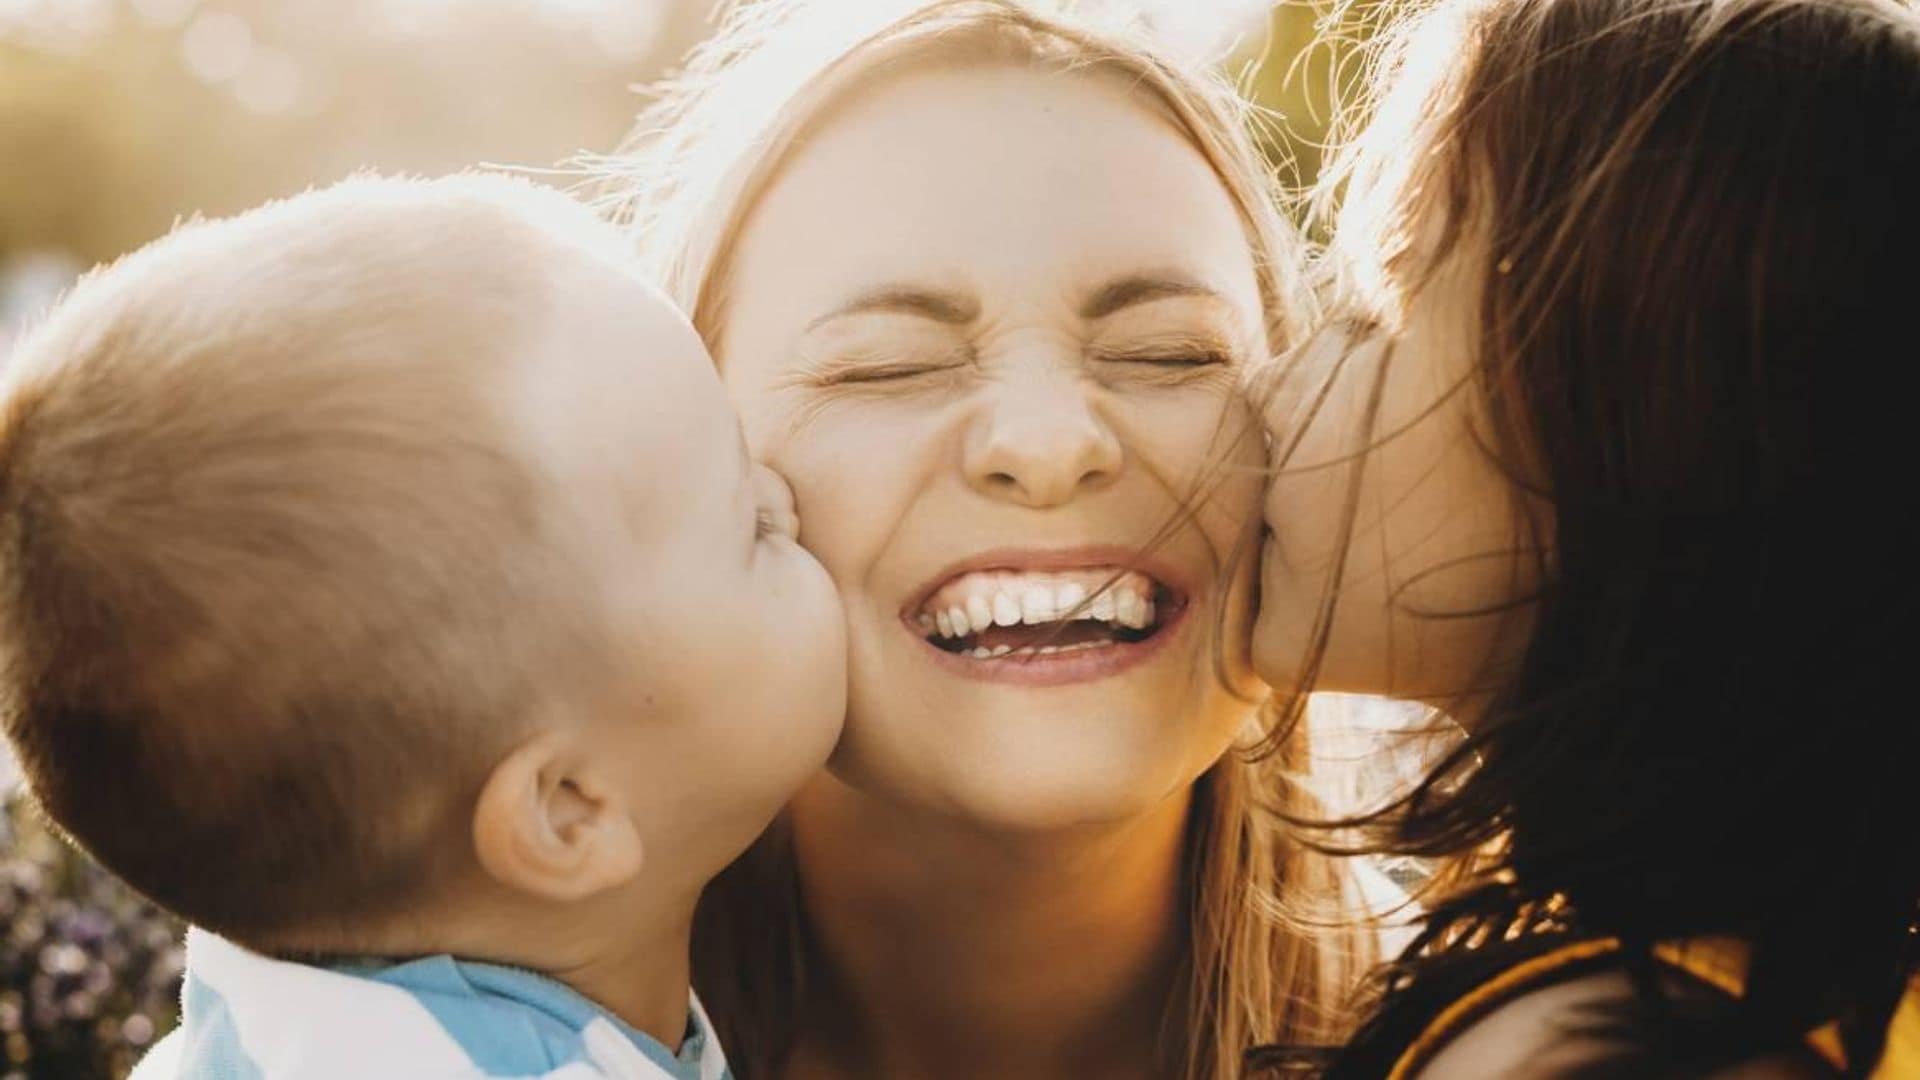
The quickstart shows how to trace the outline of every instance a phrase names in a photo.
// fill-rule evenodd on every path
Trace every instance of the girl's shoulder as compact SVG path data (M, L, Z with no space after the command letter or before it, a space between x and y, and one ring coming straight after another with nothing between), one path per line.
M1634 1007L1636 992L1625 970L1615 967L1570 975L1535 987L1514 987L1512 995L1476 1015L1451 1018L1451 1023L1427 1028L1426 1038L1396 1061L1392 1075L1398 1080L1479 1080L1491 1076L1525 1079L1671 1076L1717 1080L1824 1080L1835 1075L1830 1064L1803 1047L1753 1056L1731 1064L1692 1063L1637 1046L1612 1034L1585 1030L1592 1017L1625 1013Z
M1732 1059L1708 1046L1676 1045L1672 1032L1732 1031L1744 980L1745 952L1736 941L1704 940L1660 946L1653 955L1671 1013L1652 1024L1618 941L1603 939L1544 939L1494 949L1448 972L1441 992L1411 995L1375 1023L1377 1072L1396 1080L1451 1080L1489 1076L1579 1078L1668 1076L1720 1080L1795 1080L1838 1075L1847 1065L1832 1029L1785 1033L1772 1041L1777 1050ZM1883 1060L1871 1076L1878 1079L1920 1074L1920 988L1917 984L1893 1019Z

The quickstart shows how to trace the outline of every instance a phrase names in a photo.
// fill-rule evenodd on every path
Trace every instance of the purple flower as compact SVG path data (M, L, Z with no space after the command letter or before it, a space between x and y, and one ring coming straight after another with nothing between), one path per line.
M124 1076L142 1051L177 1022L179 986L184 961L179 924L117 882L113 877L47 833L37 820L16 803L0 815L0 835L11 841L0 847L0 1002L0 1080L53 1075L74 1080L111 1080Z

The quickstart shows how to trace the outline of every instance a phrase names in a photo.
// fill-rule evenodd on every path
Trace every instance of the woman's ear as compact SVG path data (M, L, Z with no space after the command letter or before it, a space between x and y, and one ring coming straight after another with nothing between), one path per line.
M565 902L582 900L633 880L642 864L642 841L629 809L617 788L595 771L592 755L564 733L548 731L519 746L494 768L484 785L474 815L473 832L478 860L487 874L505 886L547 900Z

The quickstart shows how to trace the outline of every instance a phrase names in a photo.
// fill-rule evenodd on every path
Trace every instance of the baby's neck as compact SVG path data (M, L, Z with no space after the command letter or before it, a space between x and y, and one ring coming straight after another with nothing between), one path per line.
M526 959L517 962L562 981L622 1020L678 1052L688 1025L690 972L689 961L693 907L690 901L680 913L629 912L623 918L559 920L549 947L528 950Z
M686 1034L689 1007L691 923L698 891L672 896L652 895L639 884L570 905L494 895L426 906L376 930L353 934L350 946L303 951L402 957L447 954L457 958L524 968L563 982L614 1016L677 1052Z

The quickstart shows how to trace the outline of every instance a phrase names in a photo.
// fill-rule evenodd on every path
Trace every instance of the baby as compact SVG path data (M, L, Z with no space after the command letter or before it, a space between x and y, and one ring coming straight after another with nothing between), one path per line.
M470 175L432 182L357 179L221 222L192 224L84 281L16 353L0 391L0 681L6 730L45 814L129 884L191 922L182 1030L140 1075L247 1077L720 1077L725 1061L688 986L690 920L701 887L752 840L837 741L845 698L840 603L823 569L795 543L796 520L783 483L751 462L709 357L682 316L628 267L620 234L567 197L507 178Z

